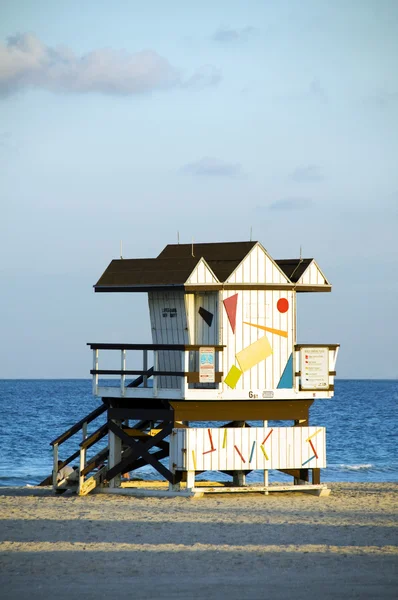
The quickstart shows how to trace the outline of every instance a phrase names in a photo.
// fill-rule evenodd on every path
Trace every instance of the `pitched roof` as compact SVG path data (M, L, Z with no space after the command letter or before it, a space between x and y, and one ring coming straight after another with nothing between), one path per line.
M209 265L220 282L224 282L240 263L257 242L229 242L225 243L183 244L167 245L157 258L151 259L120 259L112 261L94 287L96 291L121 291L129 289L138 289L143 290L150 287L161 286L183 286L199 261L203 257Z
M113 260L95 285L95 288L109 287L118 288L164 285L183 285L198 262L198 259L192 258L178 259L123 259Z
M236 242L193 244L172 244L166 246L157 258L145 259L124 259L112 260L94 287L97 292L112 291L148 291L152 289L168 289L172 287L178 287L182 289L199 261L203 258L209 266L221 284L227 281L229 277L258 242ZM313 258L283 259L274 261L291 283L297 283L303 274L312 262ZM310 290L304 289L303 285L299 291L314 291L312 288L322 286L312 286ZM329 284L325 287L331 288Z
M300 259L290 259L274 260L279 267L285 274L288 278L288 279L294 283L298 281L313 260L312 258Z
M181 258L192 257L192 252L195 257L199 258L203 257L207 262L212 261L237 261L241 262L257 242L249 241L251 242L229 242L211 243L173 244L167 245L157 258Z

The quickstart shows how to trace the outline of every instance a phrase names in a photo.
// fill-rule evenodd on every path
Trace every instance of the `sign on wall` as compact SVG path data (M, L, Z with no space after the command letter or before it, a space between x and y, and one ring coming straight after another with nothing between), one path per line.
M215 383L215 352L214 348L204 347L199 348L199 383Z
M303 347L300 352L301 378L301 389L305 390L324 389L329 389L329 349L326 347Z

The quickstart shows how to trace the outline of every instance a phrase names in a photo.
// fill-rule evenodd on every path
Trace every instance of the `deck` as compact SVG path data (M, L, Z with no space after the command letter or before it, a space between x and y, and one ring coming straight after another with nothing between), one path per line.
M170 344L139 344L87 343L93 353L93 367L91 371L93 386L93 395L97 397L197 401L205 401L280 400L298 400L333 397L334 388L335 366L339 346L335 344L330 345L310 344L295 344L293 355L293 384L292 388L252 389L248 390L232 389L224 383L223 360L224 345L209 346ZM303 351L314 348L324 349L328 360L328 368L325 381L313 387L304 385L301 368ZM212 374L212 379L205 379L199 366L199 353L203 350L213 349L215 358L215 368ZM120 368L103 368L104 359L111 363L113 367L117 358L114 353L119 353ZM127 359L137 364L137 352L141 354L141 368L128 368ZM148 366L151 357L154 366ZM176 358L170 360L170 355ZM106 351L107 357L102 356Z

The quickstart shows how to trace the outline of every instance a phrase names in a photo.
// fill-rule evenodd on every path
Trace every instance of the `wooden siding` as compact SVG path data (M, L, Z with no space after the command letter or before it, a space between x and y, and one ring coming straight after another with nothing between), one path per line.
M188 428L174 429L170 452L171 463L175 463L175 470L193 471L246 470L320 468L326 467L326 429L322 427L282 427L266 428L256 427L248 428Z
M287 284L291 282L258 242L227 280L227 283L232 283L246 284L250 283L259 284Z
M303 285L329 285L329 283L324 276L316 262L313 260L307 268L303 274L297 282L298 286Z
M190 285L199 284L215 284L220 282L206 263L206 261L202 258L197 265L185 283Z
M223 373L225 377L233 365L239 367L236 357L237 353L254 343L266 335L273 350L272 355L247 371L240 377L235 389L248 391L252 389L259 390L271 390L277 387L285 367L292 352L295 341L295 295L293 291L250 290L244 291L229 290L223 292L223 300L238 293L235 334L233 333L225 309L222 313L222 337L220 343L226 346L224 353ZM278 300L283 298L287 299L289 303L289 308L285 313L281 313L277 307ZM287 337L262 330L254 325L264 326L270 328L287 332Z
M149 292L148 295L151 327L152 331L152 339L154 344L190 344L189 340L186 309L184 292ZM163 350L158 352L158 363L157 370L164 371L179 371L183 370L182 359L182 353L180 352ZM167 376L158 378L158 385L160 388L177 389L181 387L182 383L181 378Z

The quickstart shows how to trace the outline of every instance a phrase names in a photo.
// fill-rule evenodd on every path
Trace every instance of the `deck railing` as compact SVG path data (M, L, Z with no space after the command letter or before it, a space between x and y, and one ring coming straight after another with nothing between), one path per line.
M181 379L180 389L183 394L190 384L200 384L200 371L190 369L190 357L192 352L199 352L201 348L208 348L214 350L215 355L221 357L216 362L220 370L214 372L214 383L219 384L223 378L222 361L222 352L225 346L219 345L148 344L87 343L93 352L93 369L89 372L93 377L93 394L98 396L100 376L120 376L120 393L123 398L126 394L126 388L139 387L148 388L148 378L153 378L152 394L156 397L159 386L159 377L175 377ZM164 351L177 352L183 356L180 363L184 370L167 370L159 368L159 354ZM99 363L99 350L120 350L120 369L101 369ZM142 369L127 369L127 355L127 351L142 351ZM154 367L148 368L148 352L153 352ZM128 376L137 376L135 380L128 384L125 383Z

